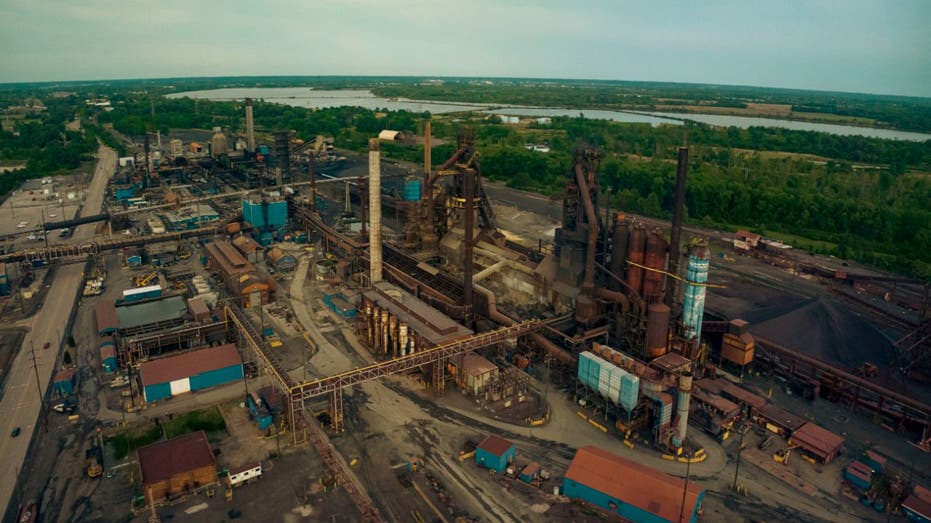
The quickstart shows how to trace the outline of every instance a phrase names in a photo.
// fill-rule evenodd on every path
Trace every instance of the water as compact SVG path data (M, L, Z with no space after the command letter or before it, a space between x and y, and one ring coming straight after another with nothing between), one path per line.
M662 117L690 120L721 127L728 127L732 126L745 129L752 126L773 127L806 131L814 131L837 135L849 135L875 138L922 142L931 139L931 134L887 129L831 124L776 119L722 115L680 113L652 112L650 114Z
M341 90L318 90L307 88L226 88L222 89L183 92L166 95L170 98L186 97L221 101L242 100L247 97L268 102L308 108L360 107L372 110L385 109L395 111L402 110L417 113L428 111L433 114L439 114L487 109L491 105L461 104L453 102L439 102L411 100L403 98L391 99L376 96L368 90L351 89Z
M592 109L547 108L511 105L412 100L404 98L391 99L375 96L371 91L360 89L332 90L317 90L305 87L287 88L231 88L185 92L170 94L169 98L191 97L212 100L241 100L247 97L298 107L317 108L356 106L374 110L381 109L410 111L416 113L428 111L433 114L440 114L467 111L478 111L483 113L535 117L576 117L582 114L585 118L602 119L630 123L648 123L654 126L662 124L681 125L681 120L690 120L717 126L747 128L752 126L784 128L794 130L814 131L837 135L852 135L876 138L922 142L931 139L931 134L886 129L763 118L720 115L660 112L640 113Z

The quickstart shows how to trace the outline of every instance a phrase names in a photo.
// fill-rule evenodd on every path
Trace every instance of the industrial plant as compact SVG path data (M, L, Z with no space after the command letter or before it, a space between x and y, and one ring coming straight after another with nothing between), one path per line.
M90 461L133 480L104 483L135 516L157 518L190 499L234 507L238 498L273 481L298 449L310 448L321 466L309 483L291 482L322 521L333 496L343 496L355 507L345 521L600 521L689 522L725 520L711 507L718 492L752 493L771 483L788 497L828 492L837 506L931 522L931 502L924 487L931 448L931 409L923 392L907 393L886 375L898 368L915 381L930 374L928 284L830 265L793 253L787 244L742 231L736 235L684 227L689 185L689 147L679 148L671 225L612 209L600 181L601 152L593 145L577 143L560 198L541 204L558 210L551 236L535 238L514 229L495 196L505 190L484 178L482 156L471 131L462 125L453 154L434 163L430 118L422 121L423 164L399 163L382 158L382 144L405 135L387 130L370 139L367 157L343 151L332 137L297 138L294 132L256 129L251 100L242 104L245 134L223 129L139 136L132 155L117 159L99 208L86 204L73 216L43 223L44 245L23 247L17 240L0 257L0 292L22 297L53 268L80 266L76 319L68 326L77 342L55 373L49 399L63 406L90 393L112 420L95 431L122 455L89 450ZM844 365L754 331L754 320L710 306L740 294L733 259L747 265L751 285L790 286L792 281L843 297L849 307L905 326L894 357L884 362L859 357ZM925 459L909 471L907 454L885 445L852 444L844 422L866 422ZM216 407L229 435L223 440L204 430L172 432L175 416ZM133 446L128 426L148 422L162 441ZM472 434L427 427L432 414ZM557 428L572 439L546 448ZM918 304L902 314L897 301ZM831 475L832 491L817 481ZM394 451L393 437L410 446Z

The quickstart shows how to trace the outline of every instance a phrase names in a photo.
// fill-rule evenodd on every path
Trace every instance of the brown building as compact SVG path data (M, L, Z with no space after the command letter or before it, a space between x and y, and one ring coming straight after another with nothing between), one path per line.
M204 431L199 431L137 449L137 457L141 473L143 493L146 497L156 501L194 490L217 482L217 470L214 455Z
M243 307L257 306L262 303L268 303L272 292L274 292L274 282L258 272L254 265L250 262L231 244L225 241L211 242L204 247L209 266L219 274L231 294L241 299Z
M245 235L236 236L231 242L250 263L258 263L261 259L262 254L264 250L261 245L249 236Z

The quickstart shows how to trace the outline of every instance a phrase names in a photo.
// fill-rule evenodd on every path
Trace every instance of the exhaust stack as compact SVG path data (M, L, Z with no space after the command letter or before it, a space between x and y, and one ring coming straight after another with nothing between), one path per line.
M369 237L370 261L370 275L371 285L382 281L382 254L381 231L381 207L380 184L380 153L378 140L374 138L369 140L369 178L368 182L369 196L369 218L370 222Z
M247 151L250 153L254 153L256 147L255 142L253 113L252 98L246 98L245 103L247 141Z

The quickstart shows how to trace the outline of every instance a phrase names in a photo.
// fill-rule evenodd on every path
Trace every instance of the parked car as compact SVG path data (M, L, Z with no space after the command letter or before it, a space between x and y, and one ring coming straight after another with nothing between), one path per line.
M21 430L20 427L16 427L12 430L11 435L11 437L16 437L20 434Z

